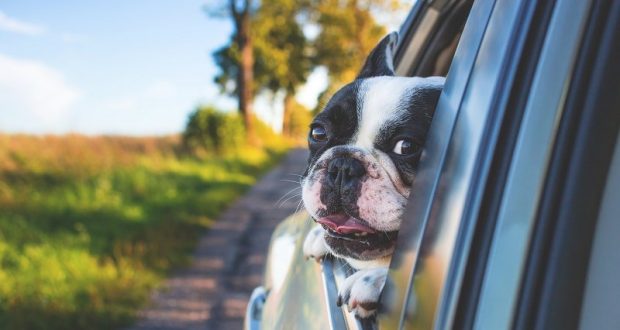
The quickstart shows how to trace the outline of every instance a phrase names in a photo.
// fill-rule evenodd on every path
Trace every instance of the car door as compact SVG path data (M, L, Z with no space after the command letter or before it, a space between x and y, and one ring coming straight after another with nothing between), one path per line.
M378 328L446 329L451 328L504 329L515 327L526 329L563 329L575 327L580 314L581 296L594 223L618 131L619 110L617 87L619 83L617 68L617 39L600 37L606 29L617 32L617 5L602 1L530 1L499 0L475 2L464 30L435 115L408 210L408 218L403 223L382 304L386 307L378 317ZM583 77L606 59L615 59L616 63L599 70L601 83ZM587 52L606 47L599 63ZM589 174L581 163L590 164L597 175ZM607 94L592 97L605 85ZM582 107L588 96L591 101L587 111ZM581 206L575 196L581 196L586 203Z

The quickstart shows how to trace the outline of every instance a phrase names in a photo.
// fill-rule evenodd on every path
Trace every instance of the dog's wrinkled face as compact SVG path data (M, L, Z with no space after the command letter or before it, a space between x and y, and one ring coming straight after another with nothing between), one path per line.
M392 252L422 148L443 83L443 78L393 77L392 56L397 37L394 32L382 40L370 55L357 79L337 92L311 124L308 140L310 151L309 165L302 182L302 196L304 204L311 216L326 229L325 241L334 254L359 260L371 260L389 256Z

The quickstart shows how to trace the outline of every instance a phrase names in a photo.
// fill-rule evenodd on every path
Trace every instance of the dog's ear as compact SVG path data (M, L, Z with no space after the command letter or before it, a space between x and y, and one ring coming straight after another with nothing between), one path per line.
M381 40L368 56L363 67L357 77L359 79L380 76L394 76L394 67L393 60L394 54L398 40L398 32L392 32Z

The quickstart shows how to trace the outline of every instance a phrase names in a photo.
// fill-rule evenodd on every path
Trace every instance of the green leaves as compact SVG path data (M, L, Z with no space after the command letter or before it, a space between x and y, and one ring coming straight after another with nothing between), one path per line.
M388 31L376 20L376 16L389 17L402 8L402 0L272 0L261 2L251 10L249 35L251 39L253 55L253 95L263 91L280 92L294 96L298 88L303 85L314 68L322 65L328 69L330 83L322 98L326 99L343 84L354 80L366 57L377 43ZM223 91L230 95L238 94L237 85L241 59L239 50L235 42L239 31L234 31L229 43L212 54L221 72L214 78Z
M221 154L227 151L235 151L243 144L245 133L241 117L233 113L223 113L211 107L204 107L198 109L190 115L183 137L184 145L193 153L206 152L214 154Z
M267 2L263 2L252 23L252 32L254 40L255 62L255 79L258 90L283 91L294 94L297 88L305 82L311 70L310 44L304 35L302 23L298 16L303 11L307 9L302 2L287 0L273 0Z

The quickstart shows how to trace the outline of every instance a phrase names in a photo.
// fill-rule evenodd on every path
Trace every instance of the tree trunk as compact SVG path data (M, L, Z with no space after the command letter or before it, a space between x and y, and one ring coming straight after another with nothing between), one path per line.
M282 134L286 136L290 136L292 132L291 131L291 121L294 104L294 94L287 91L284 97L283 108L284 108L283 115Z
M253 121L252 101L253 95L253 69L254 61L251 36L250 33L250 18L249 9L247 8L236 18L237 30L237 45L241 53L240 64L237 80L238 82L237 91L239 111L242 116L246 130L246 136L249 142L252 143L256 142Z

